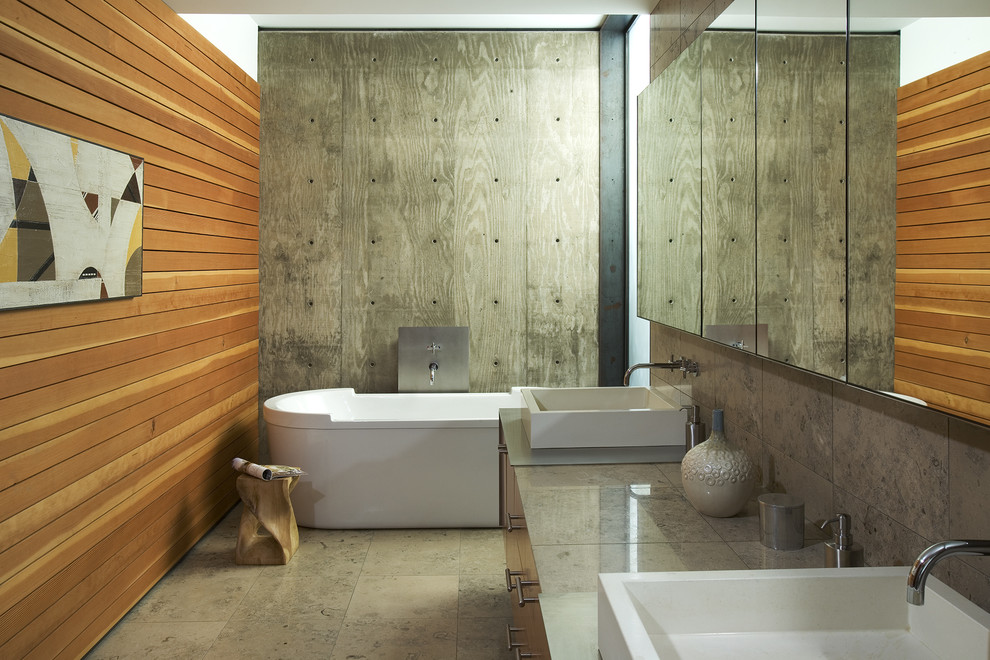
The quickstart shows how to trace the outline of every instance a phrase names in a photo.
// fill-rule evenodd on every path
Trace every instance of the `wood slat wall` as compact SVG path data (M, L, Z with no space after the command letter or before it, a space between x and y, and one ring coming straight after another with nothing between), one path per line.
M0 658L69 658L82 656L237 500L230 458L257 456L258 325L259 86L159 0L48 0L42 5L3 0L0 7L0 113L145 158L143 295L133 299L0 311Z
M933 407L990 424L990 239L987 234L990 227L990 51L899 88L898 98L896 331L895 335L895 391L923 398Z

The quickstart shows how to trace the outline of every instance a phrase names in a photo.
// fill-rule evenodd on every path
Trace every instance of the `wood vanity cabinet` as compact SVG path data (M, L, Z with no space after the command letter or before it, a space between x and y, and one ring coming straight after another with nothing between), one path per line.
M549 659L550 655L538 596L540 592L539 581L514 469L509 462L504 446L500 446L500 464L502 503L502 524L505 548L506 570L506 585L512 601L513 623L507 630L507 643L515 653L517 658L534 658Z

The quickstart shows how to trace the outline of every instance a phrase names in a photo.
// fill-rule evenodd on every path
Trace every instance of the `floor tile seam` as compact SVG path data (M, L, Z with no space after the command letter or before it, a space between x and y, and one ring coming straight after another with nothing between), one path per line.
M217 644L223 633L232 622L228 619L219 629L217 634L211 642L208 648L205 649L201 657L204 660L208 658L213 649Z
M728 545L729 542L718 538L719 539L701 540L654 540L632 541L597 541L593 540L568 542L562 543L558 542L550 543L532 543L531 546L534 550L537 548L556 548L579 547L618 546L675 545L701 544L716 545Z

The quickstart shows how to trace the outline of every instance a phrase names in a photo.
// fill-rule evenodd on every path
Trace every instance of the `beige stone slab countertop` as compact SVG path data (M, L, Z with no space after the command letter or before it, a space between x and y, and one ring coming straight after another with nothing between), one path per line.
M731 518L712 518L699 514L685 497L681 484L679 462L626 462L620 454L616 462L605 462L614 457L603 454L599 463L564 464L564 457L540 454L558 450L530 450L518 411L505 409L501 413L502 430L518 484L541 587L541 605L552 651L566 642L568 648L597 649L597 577L599 573L823 567L825 534L812 524L806 523L805 548L794 551L776 551L760 544L758 506L755 496L741 513ZM588 660L597 658L597 651L588 654Z

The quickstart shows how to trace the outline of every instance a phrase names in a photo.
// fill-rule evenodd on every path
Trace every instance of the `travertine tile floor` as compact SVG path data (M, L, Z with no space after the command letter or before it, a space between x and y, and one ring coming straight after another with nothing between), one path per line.
M507 660L515 656L506 650L505 627L511 620L511 606L504 580L504 550L500 529L388 530L317 530L300 528L300 548L287 566L235 566L233 556L241 508L239 504L184 557L86 656L87 660L120 659L257 659L478 660Z

